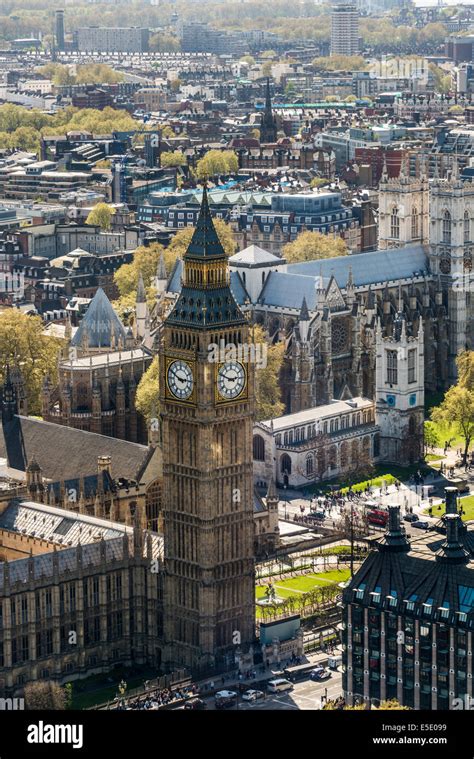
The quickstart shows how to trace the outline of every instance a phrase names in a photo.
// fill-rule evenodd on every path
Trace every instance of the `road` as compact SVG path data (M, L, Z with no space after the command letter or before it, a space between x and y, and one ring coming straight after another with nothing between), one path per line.
M238 704L231 709L240 711L267 710L316 710L321 708L321 696L324 696L327 687L327 696L330 701L342 695L342 676L340 672L333 672L331 678L325 682L321 683L314 682L308 679L295 683L292 691L288 691L277 694L270 694L266 693L266 697L255 702L246 702L239 699ZM208 709L213 710L215 709L213 696L206 699Z

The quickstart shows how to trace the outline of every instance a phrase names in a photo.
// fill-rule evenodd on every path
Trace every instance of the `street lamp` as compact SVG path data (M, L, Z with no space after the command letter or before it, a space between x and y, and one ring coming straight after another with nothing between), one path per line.
M287 495L286 491L287 489L287 485L285 482L283 486L284 491L285 505L285 520L287 520ZM285 473L286 475L286 471L285 469Z

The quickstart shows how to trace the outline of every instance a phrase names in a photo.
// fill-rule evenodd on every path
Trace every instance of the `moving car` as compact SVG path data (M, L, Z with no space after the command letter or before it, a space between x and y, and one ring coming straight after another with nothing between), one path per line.
M206 703L201 699L197 697L194 697L187 700L184 705L184 710L202 710L207 708Z
M323 667L316 667L312 672L310 676L311 680L321 682L327 680L332 677L332 673L327 669Z
M256 690L252 689L249 689L242 694L242 700L252 702L258 700L256 699L264 698L265 695L263 691Z
M216 709L220 709L227 708L232 706L236 703L237 697L236 691L222 690L215 693L215 703Z
M403 520L409 522L414 522L419 521L418 517L416 514L412 513L408 513L403 516Z
M272 693L277 693L282 691L291 690L293 689L293 684L288 680L284 678L277 678L279 679L270 680L267 684L268 690Z
M321 519L321 520L325 519L325 513L321 511L311 511L309 514L309 516L317 519Z

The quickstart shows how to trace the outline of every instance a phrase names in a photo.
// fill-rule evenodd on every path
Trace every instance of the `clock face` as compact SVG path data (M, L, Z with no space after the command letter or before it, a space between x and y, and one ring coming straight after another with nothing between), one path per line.
M184 361L180 360L176 360L169 365L167 373L167 378L168 386L172 394L179 400L185 400L189 398L193 391L194 381L191 367Z
M243 365L236 361L228 361L219 368L217 379L217 386L220 396L226 400L231 400L237 398L242 392L245 386L246 377L246 373Z

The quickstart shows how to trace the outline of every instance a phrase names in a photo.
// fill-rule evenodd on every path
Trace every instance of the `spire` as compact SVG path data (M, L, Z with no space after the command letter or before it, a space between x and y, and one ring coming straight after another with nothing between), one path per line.
M163 250L160 255L159 262L158 261L157 273L156 277L158 281L162 280L160 281L167 280L167 275L165 263L164 259L164 255Z
M387 182L389 178L388 171L386 156L386 154L384 151L383 161L383 165L381 177L381 181L383 182Z
M300 322L305 321L305 322L309 321L310 318L306 300L305 296L303 296L303 298L299 319Z
M215 229L209 206L207 188L204 184L200 214L191 241L184 256L184 260L197 259L226 259L226 255Z
M136 301L137 305L139 303L145 303L146 301L146 295L145 290L144 283L141 271L139 272L138 283Z
M349 265L348 276L346 287L346 290L350 290L354 287L353 276L352 265Z
M269 483L267 492L266 497L267 505L269 500L274 501L278 501L278 493L276 489L276 487L273 475L272 475Z
M270 80L267 76L266 88L265 107L261 120L261 126L260 143L266 143L275 142L277 137L277 128L276 119L273 114L270 91Z

